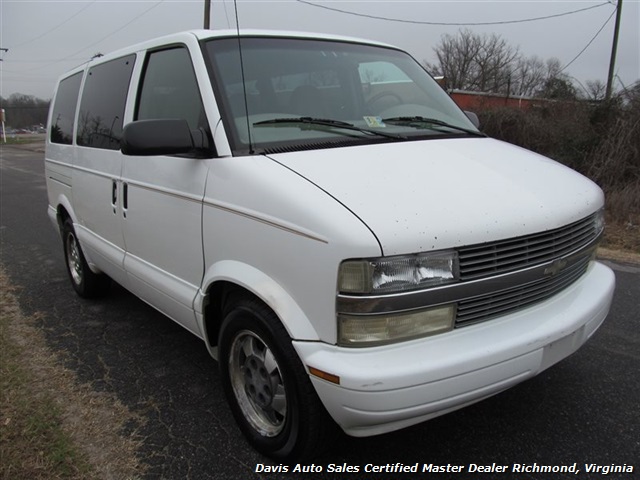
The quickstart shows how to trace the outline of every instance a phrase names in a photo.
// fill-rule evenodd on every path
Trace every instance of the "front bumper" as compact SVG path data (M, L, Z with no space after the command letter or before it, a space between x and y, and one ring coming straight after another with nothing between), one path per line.
M506 316L432 337L390 345L370 348L344 348L317 342L293 342L303 364L340 377L340 386L311 375L312 382L320 398L330 414L346 433L353 436L369 436L388 432L422 422L484 399L534 376L577 350L597 329L608 314L615 285L614 273L606 266L593 262L581 279L550 299Z

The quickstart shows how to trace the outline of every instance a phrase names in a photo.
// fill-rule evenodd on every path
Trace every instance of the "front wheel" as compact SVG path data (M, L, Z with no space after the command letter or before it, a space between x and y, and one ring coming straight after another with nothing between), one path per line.
M91 271L87 263L79 243L71 219L66 219L63 225L62 234L66 268L73 287L77 294L85 298L92 298L104 295L108 290L110 286L110 278L103 274L98 274Z
M328 443L327 439L337 428L319 400L282 324L272 311L257 299L241 297L232 301L227 310L219 336L220 368L223 387L234 416L244 435L254 448L267 456L280 460L298 460L318 454Z

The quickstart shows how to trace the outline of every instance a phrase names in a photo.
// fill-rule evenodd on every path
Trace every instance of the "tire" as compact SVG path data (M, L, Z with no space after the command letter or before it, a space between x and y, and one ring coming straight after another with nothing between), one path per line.
M219 338L219 362L222 384L229 404L235 419L248 442L261 453L277 460L300 460L316 456L331 443L330 439L337 431L337 427L321 403L291 343L291 339L275 314L264 304L257 299L245 297L228 300Z
M108 292L111 281L109 277L103 274L99 274L92 272L87 263L74 230L72 221L69 218L64 221L62 231L63 244L66 269L74 289L78 295L84 298L94 298L102 296Z

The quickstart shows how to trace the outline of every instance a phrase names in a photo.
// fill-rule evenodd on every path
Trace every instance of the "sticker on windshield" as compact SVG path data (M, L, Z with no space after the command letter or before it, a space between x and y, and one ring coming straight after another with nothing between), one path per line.
M386 126L382 120L382 118L378 116L365 116L363 117L368 127L377 127L381 128Z

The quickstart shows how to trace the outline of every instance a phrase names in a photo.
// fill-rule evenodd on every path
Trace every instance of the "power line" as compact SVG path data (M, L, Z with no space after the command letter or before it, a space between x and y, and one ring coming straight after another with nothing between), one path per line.
M98 44L122 30L141 17L164 2L164 0L160 0L154 4L150 7L131 19L131 20L115 30L95 42L68 56L63 59L67 59L76 55Z
M601 27L586 45L574 58L561 69L560 69L559 73L563 72L566 69L576 60L582 55L593 42L602 31L616 13L616 10L614 10Z
M71 20L79 15L87 9L94 3L98 0L94 0L86 5L80 10L57 25L41 34L31 39L17 45L12 46L12 49L18 48L31 43L41 38L63 26Z
M295 0L298 2L310 6L344 14L380 20L410 24L446 26L484 26L495 25L512 24L537 21L560 17L569 15L601 7L605 5L611 5L607 2L596 5L558 14L539 17L515 20L487 22L476 22L472 23L466 22L434 22L413 20L393 18L360 13L331 7L310 2L306 0Z
M37 106L29 106L9 105L5 105L1 108L3 108L6 110L33 110L38 109L42 110L50 108L47 101L47 105Z
M21 60L11 59L7 61L12 64L24 63L28 64L37 63L46 63L57 62L65 60L78 60L78 61L87 59L84 57L76 57L74 58L70 58L50 59L52 58L46 59Z
M154 4L150 7L131 19L131 20L115 30L91 44L86 46L79 50L67 56L52 62L39 66L32 68L22 70L23 72L28 71L41 69L60 62L69 61L73 60L72 56L73 57L90 48L100 43L114 35L128 26L139 18L141 17L164 2L164 0L160 0Z
M229 16L227 10L227 3L226 1L222 1L223 5L226 19L228 28L231 28L231 25L229 20Z

